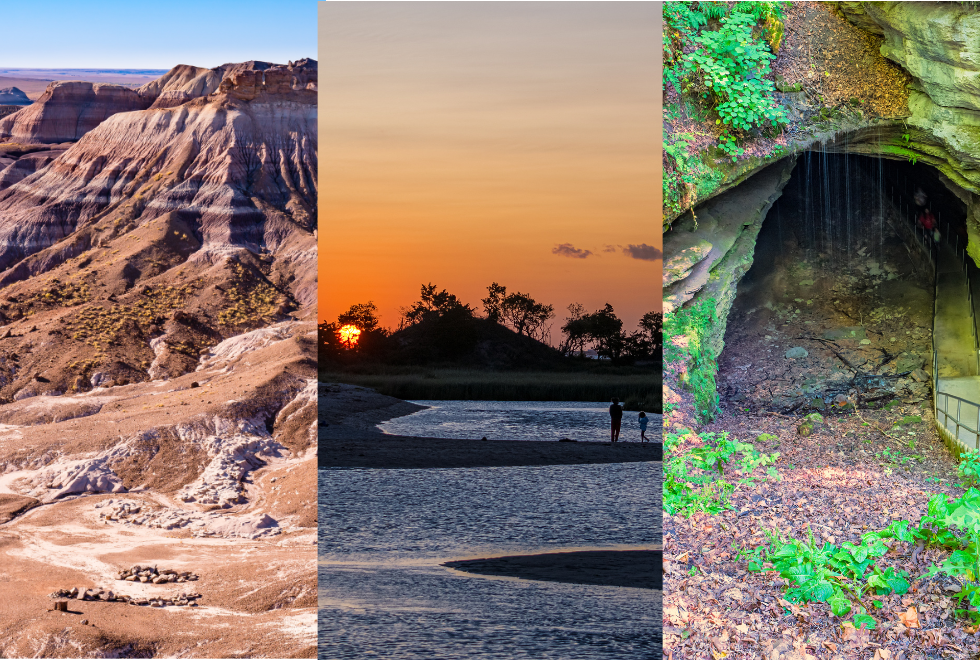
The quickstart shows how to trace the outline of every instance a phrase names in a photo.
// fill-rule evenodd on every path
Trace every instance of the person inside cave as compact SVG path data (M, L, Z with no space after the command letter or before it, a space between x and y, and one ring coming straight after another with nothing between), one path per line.
M936 219L929 208L925 208L918 216L917 222L927 234L931 235L934 241L938 243L940 238L940 236Z

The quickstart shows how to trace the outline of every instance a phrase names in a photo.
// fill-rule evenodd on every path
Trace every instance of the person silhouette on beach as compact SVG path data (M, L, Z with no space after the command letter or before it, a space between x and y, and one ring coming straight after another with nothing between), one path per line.
M611 442L616 442L619 438L623 413L623 407L619 405L619 401L616 397L612 398L612 403L609 409L611 420Z
M649 442L645 435L648 423L648 419L645 413L641 411L639 414L639 424L641 435L641 442Z

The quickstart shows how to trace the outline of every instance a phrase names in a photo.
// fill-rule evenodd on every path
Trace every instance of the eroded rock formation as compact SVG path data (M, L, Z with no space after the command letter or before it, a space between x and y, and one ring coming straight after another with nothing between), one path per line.
M0 374L0 396L86 389L95 370L116 381L175 376L195 368L199 353L229 336L287 317L310 318L315 299L316 129L316 92L306 88L315 77L315 62L295 66L232 66L219 91L176 105L114 114L67 149L27 153L0 172L0 286L6 286L0 305L0 322L22 321L28 316L41 345L78 346L64 357L27 366L41 355L21 352L18 366ZM205 92L208 75L180 66L145 93ZM24 338L12 323L6 344L16 353ZM29 371L43 371L41 387ZM76 369L94 360L103 366Z
M71 81L51 83L37 102L0 120L0 138L19 143L57 143L77 140L113 114L142 109L148 106L146 99L142 98L133 90L120 85Z
M28 105L32 104L29 98L23 91L16 87L0 88L0 105L12 105L17 106Z
M19 541L4 546L4 567L24 566L25 575L38 574L30 543L59 545L65 517L98 540L98 554L48 558L71 584L97 584L105 578L104 544L117 543L121 549L166 547L167 560L189 554L208 566L208 592L237 617L255 613L262 625L290 629L261 653L276 657L300 653L314 644L316 459L316 61L279 65L252 62L209 69L181 66L141 89L83 83L53 83L38 102L0 121L0 320L0 523L16 528ZM36 637L28 609L10 614L18 634L0 636L0 654L23 655ZM252 543L258 567L243 576L230 546ZM261 645L269 633L250 624L234 638ZM183 639L168 648L151 625L145 637L169 654L183 653ZM0 599L13 602L18 583L0 587ZM156 592L135 592L132 597L151 603ZM126 502L115 509L95 508L102 501ZM132 587L162 588L153 582Z
M5 141L21 144L46 144L76 141L111 116L136 110L176 108L193 100L217 93L226 94L237 99L249 101L260 95L283 95L295 91L316 92L317 66L316 60L305 59L283 65L255 61L223 65L210 69L179 64L163 76L135 90L121 85L68 81L52 82L34 105L26 96L11 93L9 97L18 101L4 101L4 93L11 90L0 90L0 105L30 105L8 116L0 116L0 143Z

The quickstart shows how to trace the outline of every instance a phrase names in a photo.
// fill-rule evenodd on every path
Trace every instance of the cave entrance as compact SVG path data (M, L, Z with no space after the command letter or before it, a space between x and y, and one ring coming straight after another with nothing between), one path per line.
M718 390L722 406L733 411L791 413L843 410L849 399L859 401L859 407L879 407L895 400L910 404L930 401L933 371L933 335L936 264L953 263L950 252L962 260L966 239L966 205L943 184L940 173L925 165L852 154L811 151L800 154L790 179L764 221L757 240L752 266L739 284L727 324L724 350L719 357ZM917 222L924 204L939 221L940 243ZM961 367L962 375L976 377L976 352L972 347ZM968 289L940 290L940 296L962 297L961 305L968 305ZM950 364L940 363L940 376L954 374ZM973 322L966 328L966 341L972 341Z

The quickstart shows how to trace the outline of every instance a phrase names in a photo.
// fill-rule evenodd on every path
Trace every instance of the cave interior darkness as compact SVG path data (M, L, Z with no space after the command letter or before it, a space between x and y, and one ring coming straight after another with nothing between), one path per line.
M876 403L896 399L911 403L930 399L929 379L921 376L931 370L934 270L928 256L932 240L914 229L920 209L914 198L918 188L927 196L926 206L940 219L942 237L963 246L966 240L966 205L944 185L937 170L925 164L814 149L798 155L792 175L761 226L751 267L739 283L726 328L725 346L719 358L718 391L722 408L733 406L745 411L802 412L810 409L831 412L835 401L857 389L863 402Z

